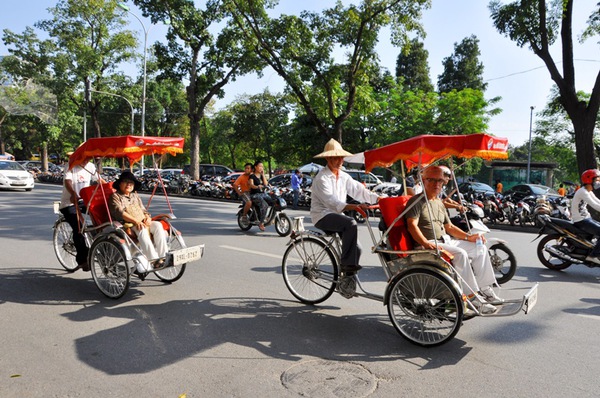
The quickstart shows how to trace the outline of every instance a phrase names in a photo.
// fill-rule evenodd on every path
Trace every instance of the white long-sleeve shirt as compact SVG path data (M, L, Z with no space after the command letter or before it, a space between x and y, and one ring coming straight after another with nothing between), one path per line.
M587 205L589 205L594 209L600 212L600 201L592 191L588 191L585 186L577 190L571 201L571 216L573 222L578 222L591 217L591 216L587 209Z
M370 191L362 184L355 180L345 172L340 169L338 178L334 175L328 167L324 167L314 178L311 188L311 210L310 212L313 225L322 219L325 215L333 213L341 213L346 205L347 195L362 203L369 203L373 204L377 203L378 195Z

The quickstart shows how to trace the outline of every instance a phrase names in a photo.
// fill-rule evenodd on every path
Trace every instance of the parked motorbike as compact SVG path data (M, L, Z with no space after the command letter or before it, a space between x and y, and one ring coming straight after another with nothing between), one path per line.
M541 239L537 247L537 254L540 261L543 265L552 270L562 270L567 268L573 264L581 264L591 267L598 267L600 265L592 262L586 261L586 257L589 256L595 246L595 241L594 236L576 227L571 221L552 217L542 214L539 218L544 225L536 239L540 238L543 234L548 234Z
M291 221L288 215L283 212L287 205L286 201L281 197L279 189L275 189L268 193L270 200L267 198L268 207L264 222L265 227L274 224L276 232L281 236L284 237L291 233ZM242 203L237 214L237 219L238 225L242 231L249 231L253 225L257 227L260 223L259 218L259 207L254 202L248 213L246 218L243 217L243 210L244 204Z
M570 202L568 198L564 197L555 197L557 198L548 199L552 207L550 215L551 217L558 218L566 220L571 220L570 207Z
M528 224L535 224L535 217L533 213L535 206L535 196L527 196L517 203L516 210L516 216L519 223L523 228Z
M502 197L501 207L505 220L511 224L509 225L514 225L517 218L516 211L516 206L512 199L512 197L510 194Z
M500 198L502 196L499 194L494 194L490 193L485 195L485 196L482 200L484 207L484 213L486 218L493 224L504 221L504 213L502 210Z
M508 282L515 274L517 266L516 258L512 251L507 246L506 241L496 238L486 238L486 245L498 284L502 284ZM452 223L466 232L477 234L485 234L490 232L490 229L481 221L484 216L484 211L480 206L466 202L462 203L466 208L466 212L451 218Z

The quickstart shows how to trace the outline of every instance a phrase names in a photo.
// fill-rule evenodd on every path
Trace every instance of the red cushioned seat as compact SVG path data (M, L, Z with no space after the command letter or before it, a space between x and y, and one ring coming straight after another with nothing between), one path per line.
M90 215L94 226L98 226L107 222L109 222L108 199L115 191L113 187L113 182L103 184L96 190L97 186L95 185L87 187L81 189L79 194L88 210L88 214Z
M388 228L393 224L388 236L388 242L393 250L403 251L412 250L414 246L412 237L408 231L404 217L400 218L394 224L394 221L404 210L408 201L412 196L398 196L396 197L381 198L378 202L384 221Z

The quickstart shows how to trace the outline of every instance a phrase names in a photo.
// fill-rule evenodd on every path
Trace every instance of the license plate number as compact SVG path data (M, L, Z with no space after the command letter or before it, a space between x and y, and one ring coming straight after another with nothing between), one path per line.
M198 260L203 256L204 245L200 245L198 246L194 246L182 249L172 252L173 256L173 265L179 265Z
M525 312L526 314L530 312L534 307L536 305L538 296L537 285L532 289L532 290L526 300L525 305Z

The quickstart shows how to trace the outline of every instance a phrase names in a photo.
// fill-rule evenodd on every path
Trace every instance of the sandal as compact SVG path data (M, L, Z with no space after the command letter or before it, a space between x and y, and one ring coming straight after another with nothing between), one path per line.
M261 231L265 231L265 227L264 224L259 224L259 228Z

